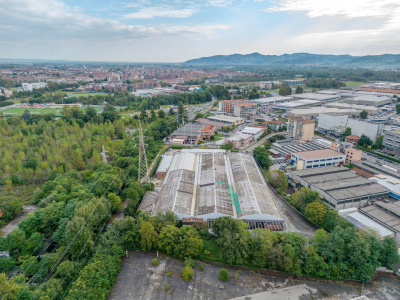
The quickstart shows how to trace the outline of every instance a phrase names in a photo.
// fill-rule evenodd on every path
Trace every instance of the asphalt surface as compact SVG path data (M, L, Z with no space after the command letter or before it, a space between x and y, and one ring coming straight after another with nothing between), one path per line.
M303 277L299 278L294 275L286 274L270 271L228 266L215 263L196 262L193 278L188 282L184 281L180 275L184 266L182 261L161 255L158 257L159 266L152 266L152 259L156 257L157 253L130 252L128 257L123 260L120 274L109 296L108 300L175 300L205 300L230 299L238 297L247 296L243 299L255 299L251 295L256 293L271 292L274 298L265 297L260 299L299 299L303 300L314 299L351 299L360 296L361 282L345 281L333 281ZM371 300L388 300L400 299L400 277L390 274L378 273L373 281L364 285L363 293ZM230 277L229 282L220 282L219 277L219 271L222 266L229 271ZM301 298L287 298L287 291L288 287L295 287L291 296L300 294ZM204 264L204 272L197 269L199 264ZM170 284L170 289L166 291L165 285Z
M319 227L318 227L309 221L300 213L288 203L280 196L276 192L269 184L269 186L271 193L283 219L284 219L286 227L286 231L299 233L309 238L312 236Z

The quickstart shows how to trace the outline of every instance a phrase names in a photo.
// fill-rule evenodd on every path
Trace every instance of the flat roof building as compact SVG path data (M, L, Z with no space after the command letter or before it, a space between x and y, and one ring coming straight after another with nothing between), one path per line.
M320 107L300 108L296 109L292 109L286 112L287 116L289 117L293 117L314 118L318 117L320 113L333 113L344 114L350 116L354 115L358 115L362 110L351 108L346 109L332 108L322 106Z
M277 104L276 104L272 107L275 109L287 110L295 108L303 107L314 106L321 104L321 101L315 100L305 99L301 99L303 100L299 100L288 102Z
M381 201L377 201L373 205L366 207L360 209L360 213L365 215L392 231L396 233L400 233L400 202L386 203Z
M293 95L294 99L304 99L317 100L323 102L330 102L338 100L341 98L339 94L312 93L306 93L302 94L297 94Z
M382 106L387 104L392 103L393 99L387 96L367 95L360 95L353 98L349 98L346 102L353 103L354 103L362 105L374 106L375 107Z
M156 171L157 177L160 178L164 178L166 175L172 161L173 156L171 155L164 155Z
M230 125L228 126L234 125L236 126L244 123L244 119L240 117L232 116L220 115L216 115L218 116L211 116L207 118L209 120L218 122L223 123L226 125Z
M344 167L336 167L330 166L326 167L316 168L289 172L288 176L290 183L297 187L306 187L319 193L322 201L323 201L337 210L355 207L359 208L368 204L369 201L381 199L389 195L390 191L386 188L375 181L364 178Z
M244 221L249 224L251 229L259 227L274 230L285 230L284 222L276 205L265 180L253 157L245 154L208 151L192 151L188 152L175 153L172 162L156 200L151 211L152 216L159 212L173 211L180 218L193 218L202 219L210 225L214 219L223 216L229 216ZM139 211L144 207L151 207L151 203L142 202L139 207Z
M298 170L316 168L328 166L335 166L344 164L345 160L345 154L329 149L319 149L317 150L305 151L293 153L292 156L292 160L297 169Z

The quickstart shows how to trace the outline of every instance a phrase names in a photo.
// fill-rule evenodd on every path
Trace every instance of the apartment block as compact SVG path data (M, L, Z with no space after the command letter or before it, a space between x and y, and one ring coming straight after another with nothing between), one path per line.
M310 120L298 118L289 118L287 128L287 132L288 136L293 138L300 139L304 141L310 141L313 139L315 126L315 122Z

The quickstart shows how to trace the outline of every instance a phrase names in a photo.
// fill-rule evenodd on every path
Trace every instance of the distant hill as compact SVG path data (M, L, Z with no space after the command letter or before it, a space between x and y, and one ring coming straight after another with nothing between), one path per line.
M337 55L328 55L304 53L300 53L277 55L263 55L259 53L253 53L249 54L245 54L219 55L194 59L186 61L185 64L192 65L325 65L329 64L334 65L370 65L400 65L400 54L369 55L365 56Z

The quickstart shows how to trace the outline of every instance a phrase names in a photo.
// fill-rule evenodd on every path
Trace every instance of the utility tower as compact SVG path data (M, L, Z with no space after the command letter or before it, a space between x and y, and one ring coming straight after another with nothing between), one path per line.
M142 181L146 181L148 178L148 167L146 154L145 150L145 146L146 146L144 141L143 130L141 125L141 121L139 119L139 159L138 176L138 180Z

